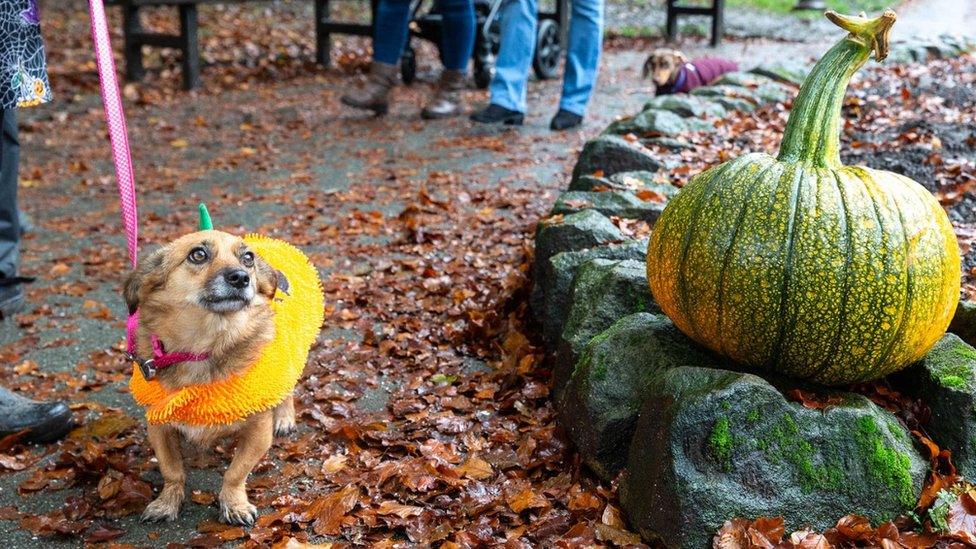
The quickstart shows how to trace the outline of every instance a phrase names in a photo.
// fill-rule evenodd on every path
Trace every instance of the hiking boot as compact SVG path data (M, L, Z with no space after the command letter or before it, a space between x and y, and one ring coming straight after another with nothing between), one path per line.
M0 437L25 431L24 440L35 442L50 442L58 439L65 435L73 426L71 410L62 402L41 402L30 399L0 387Z
M485 123L511 125L519 126L523 124L524 114L518 111L508 109L496 104L489 104L487 108L476 112L471 115L470 119L476 122Z
M382 115L387 113L389 106L389 92L397 83L397 66L373 61L365 85L360 89L343 95L340 99L343 104L356 108L373 111L376 115Z
M441 75L431 99L421 111L421 117L425 119L439 119L457 116L462 109L460 93L465 87L465 74L459 71L449 70L444 70Z
M564 130L579 126L582 124L583 117L579 115L560 108L556 115L552 119L550 125L550 129L557 131Z

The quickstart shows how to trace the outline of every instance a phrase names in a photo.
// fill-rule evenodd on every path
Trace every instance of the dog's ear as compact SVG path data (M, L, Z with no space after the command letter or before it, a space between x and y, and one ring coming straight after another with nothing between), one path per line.
M655 54L653 53L648 56L643 65L641 73L641 79L648 79L652 73L653 67L653 62L655 58Z
M281 270L275 270L276 275L277 279L277 288L287 295L290 295L290 284L287 278Z
M133 314L138 309L141 291L149 283L156 284L161 275L160 271L163 265L165 257L164 249L160 248L145 256L140 260L137 266L129 275L124 283L123 294L129 314Z
M676 65L681 65L689 62L687 56L682 52L678 50L672 50L674 56L677 62Z
M269 299L273 299L276 291L280 289L287 294L289 293L289 283L284 274L270 266L266 261L256 255L255 260L255 268L257 275L257 289L259 293L265 296Z

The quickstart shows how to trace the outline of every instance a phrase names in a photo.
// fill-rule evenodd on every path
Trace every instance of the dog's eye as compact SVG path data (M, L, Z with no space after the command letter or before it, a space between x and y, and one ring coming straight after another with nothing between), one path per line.
M207 250L201 247L198 247L191 250L187 257L190 262L195 264L199 264L205 262L208 258L208 254Z
M249 251L245 251L241 256L241 261L244 266L249 267L253 267L255 257L253 252Z

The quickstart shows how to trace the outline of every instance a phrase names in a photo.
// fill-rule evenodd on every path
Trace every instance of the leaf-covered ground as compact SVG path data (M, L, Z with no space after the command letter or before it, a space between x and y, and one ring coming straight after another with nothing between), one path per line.
M336 98L351 82L344 70L362 66L364 41L344 39L334 55L340 70L325 72L312 64L310 7L299 1L203 9L204 88L193 94L180 93L176 53L150 53L148 83L125 87L140 197L143 247L193 230L195 203L207 201L219 227L235 232L256 231L289 240L307 250L323 277L327 300L326 323L298 391L300 432L278 441L249 483L251 498L263 511L256 527L247 530L218 525L214 500L230 448L219 448L215 458L199 455L180 522L144 527L136 518L160 483L139 412L125 389L129 366L120 357L124 310L117 292L126 269L114 185L82 1L73 0L45 9L44 20L57 103L22 113L22 205L39 227L25 240L24 270L40 279L29 291L32 308L0 331L1 383L39 397L67 399L85 425L59 445L32 448L12 439L0 440L0 537L16 548L104 541L139 546L243 544L256 547L308 541L341 545L569 547L638 542L621 521L613 486L595 484L560 438L548 400L548 375L525 321L524 298L533 227L552 203L584 138L595 134L615 117L634 112L645 99L646 85L636 80L643 54L622 45L609 51L592 115L581 133L551 134L545 127L559 93L556 82L533 83L529 124L518 132L471 127L464 119L426 125L416 118L426 85L396 91L397 106L385 121L340 108ZM774 107L729 120L717 135L695 137L700 147L666 177L679 184L698 169L744 150L774 149L785 112ZM902 118L916 117L932 95L909 89L908 94L879 92L879 107L851 120L874 134L899 133ZM962 184L972 173L971 159L959 169L943 135L943 148L932 180ZM154 9L147 18L154 27L173 29L173 13ZM879 86L903 77L891 69L875 74ZM924 131L911 143L933 144ZM877 139L878 148L896 147L891 139ZM483 101L482 92L469 92L468 100Z
M450 544L574 545L599 539L636 540L622 528L610 487L599 487L582 474L557 434L538 350L527 340L522 299L534 225L553 201L585 136L581 133L551 134L545 126L555 109L557 83L534 84L530 122L520 131L474 128L464 119L424 125L417 116L427 85L396 91L397 106L385 121L339 107L337 97L353 80L342 71L325 72L311 63L311 5L293 3L204 10L204 91L180 93L174 53L151 54L149 81L125 89L140 197L141 245L150 246L194 229L194 204L206 200L219 227L236 232L254 231L284 238L306 249L323 276L327 305L325 327L298 390L300 432L279 440L248 483L252 499L263 511L256 527L246 530L216 525L215 494L231 448L222 448L189 476L190 495L178 524L143 526L136 519L160 481L138 409L124 390L130 368L119 355L124 310L118 293L126 268L114 181L87 37L84 3L75 1L44 13L57 103L22 113L22 204L39 226L26 240L24 270L40 280L30 288L31 310L3 328L0 353L6 364L0 383L40 397L68 399L86 425L59 446L28 447L9 439L0 443L0 535L20 547L108 540L140 546L244 544L263 547L292 538L376 546ZM587 135L640 105L637 55L617 62L612 53ZM364 42L340 45L335 55L342 66L359 66ZM148 21L170 26L172 12L155 11ZM471 102L484 100L482 92L470 92ZM269 33L270 13L279 17Z

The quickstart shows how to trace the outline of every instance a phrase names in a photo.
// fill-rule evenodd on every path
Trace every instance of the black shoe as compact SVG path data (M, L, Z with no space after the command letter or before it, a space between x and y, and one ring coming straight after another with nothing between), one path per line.
M0 319L8 318L21 311L25 305L25 293L20 283L12 283L3 284L9 279L0 278Z
M64 436L73 426L71 410L62 402L41 402L30 399L0 387L0 437L25 431L24 440L31 442L51 442Z
M550 129L557 131L573 128L581 125L583 117L579 115L563 109L560 109L552 119L550 125Z
M475 112L471 114L470 119L477 122L484 123L511 125L519 126L523 124L524 118L524 114L520 112L508 109L496 104L489 104L487 108Z

